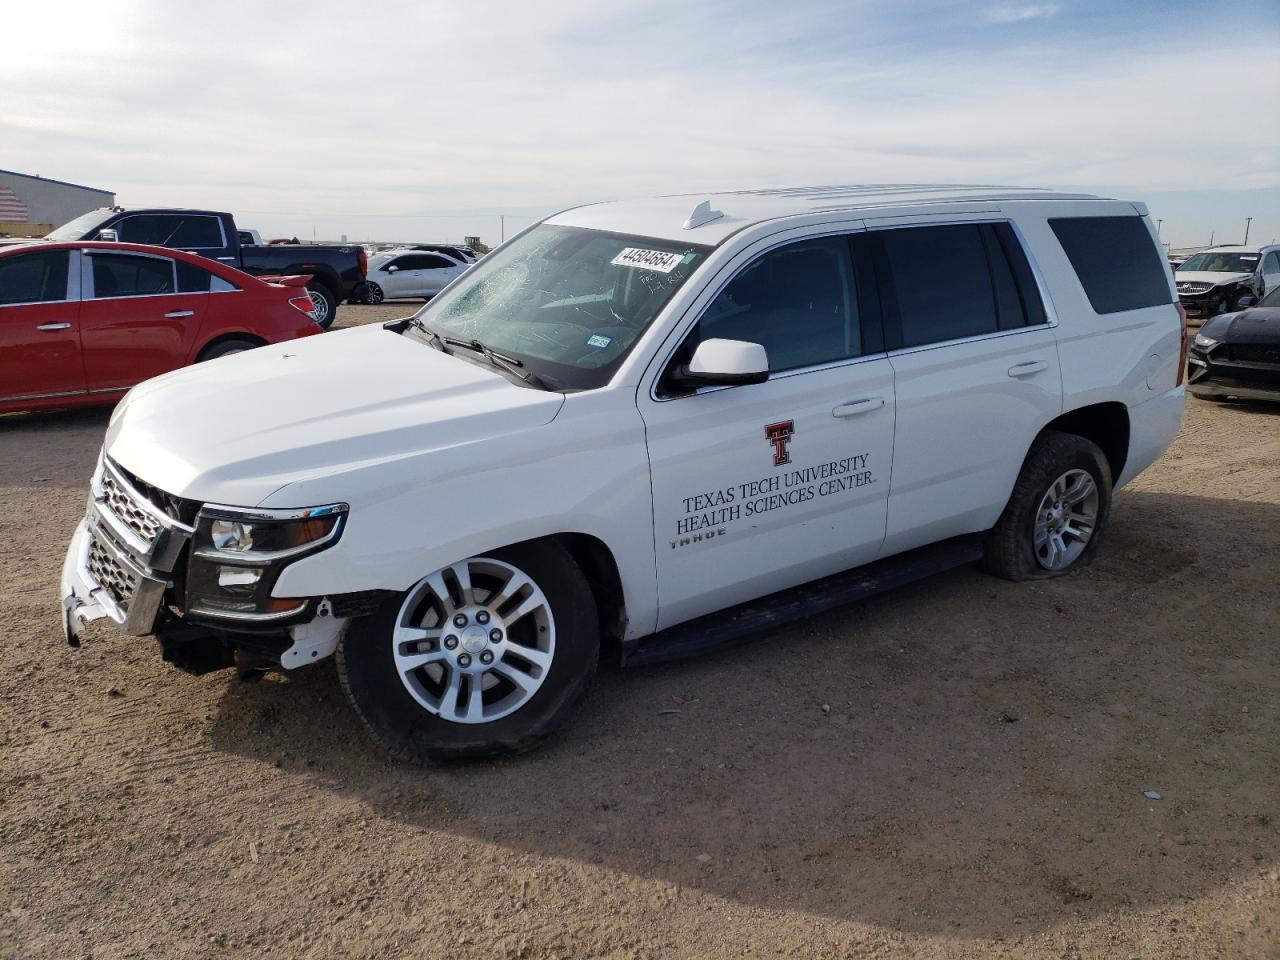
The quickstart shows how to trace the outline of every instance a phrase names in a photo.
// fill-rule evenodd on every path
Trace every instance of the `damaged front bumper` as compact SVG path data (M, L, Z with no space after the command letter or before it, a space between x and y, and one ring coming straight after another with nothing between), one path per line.
M85 516L75 530L64 561L61 579L61 612L64 637L71 646L79 646L84 624L108 618L125 634L136 636L154 635L160 640L166 660L187 668L194 664L230 665L229 653L236 648L251 651L289 669L322 659L334 653L348 618L336 615L327 598L312 604L315 614L311 621L276 630L191 622L174 613L166 599L194 529L170 516L141 494L124 473L102 456L93 477Z

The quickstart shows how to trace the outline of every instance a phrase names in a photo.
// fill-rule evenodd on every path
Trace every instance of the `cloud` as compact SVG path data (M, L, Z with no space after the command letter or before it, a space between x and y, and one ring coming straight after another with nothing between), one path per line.
M507 232L554 208L615 197L740 187L887 181L1005 183L1114 190L1138 199L1147 191L1280 189L1280 127L1258 123L1255 100L1222 91L1280 89L1275 31L1240 37L1189 32L1176 16L1146 23L1143 43L1123 31L1068 24L999 47L972 13L934 7L942 27L905 33L896 6L891 17L876 2L856 5L630 2L496 5L481 17L470 6L383 1L376 17L395 28L352 33L347 8L322 3L71 5L50 0L6 12L25 42L13 48L0 87L0 166L115 189L122 203L226 208L265 233L392 239L443 239L476 232L493 240L504 212ZM1216 129L1242 131L1237 143L1208 157L1201 142L1177 132L1202 126L1207 117ZM1187 62L1232 63L1231 80L1187 79Z
M1003 4L986 8L983 12L983 16L988 22L997 23L1013 23L1047 18L1055 16L1060 11L1060 6L1055 3Z

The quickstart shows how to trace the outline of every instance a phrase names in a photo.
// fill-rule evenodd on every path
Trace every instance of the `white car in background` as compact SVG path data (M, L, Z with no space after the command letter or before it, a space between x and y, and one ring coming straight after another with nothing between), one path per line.
M366 303L376 304L388 299L419 297L430 299L471 265L440 252L406 249L387 252L370 260L367 274Z

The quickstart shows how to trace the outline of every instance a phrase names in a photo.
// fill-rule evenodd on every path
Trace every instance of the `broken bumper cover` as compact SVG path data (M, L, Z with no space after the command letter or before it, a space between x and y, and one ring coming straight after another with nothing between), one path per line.
M88 513L76 529L64 561L61 582L61 605L65 638L73 646L77 645L83 624L108 617L127 634L139 636L151 634L168 581L158 578L136 562L128 549L120 545L108 531L95 504L91 499Z

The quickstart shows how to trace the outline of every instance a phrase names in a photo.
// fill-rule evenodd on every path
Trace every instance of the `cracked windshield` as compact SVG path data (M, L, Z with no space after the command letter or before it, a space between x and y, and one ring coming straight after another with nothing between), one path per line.
M460 284L435 300L418 315L434 331L446 337L480 341L488 347L521 360L554 385L577 390L603 385L657 314L706 256L709 248L650 238L544 224L515 239L476 266Z

